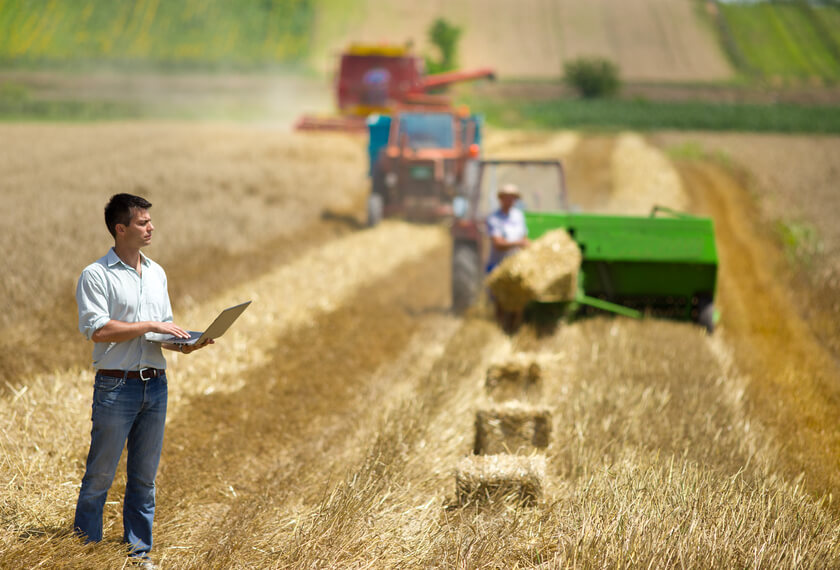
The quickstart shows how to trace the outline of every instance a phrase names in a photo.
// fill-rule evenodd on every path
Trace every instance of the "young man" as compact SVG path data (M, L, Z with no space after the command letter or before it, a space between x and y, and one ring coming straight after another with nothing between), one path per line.
M130 556L149 567L154 567L148 557L152 544L152 528L155 506L155 480L162 447L167 401L166 363L161 348L189 353L203 347L153 343L146 340L146 333L160 333L188 339L189 334L173 322L165 272L159 265L141 253L140 249L150 244L154 229L149 212L151 204L141 197L118 193L111 198L105 209L106 226L114 239L114 246L107 254L83 270L76 289L80 332L94 342L93 365L96 370L93 396L91 444L75 514L74 529L91 543L101 541L103 508L123 449L127 445L127 479L123 509L124 541L128 546Z

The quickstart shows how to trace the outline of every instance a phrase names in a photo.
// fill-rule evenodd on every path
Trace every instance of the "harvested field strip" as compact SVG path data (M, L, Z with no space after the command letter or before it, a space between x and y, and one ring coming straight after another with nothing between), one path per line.
M649 144L638 134L626 133L618 136L612 158L612 177L614 189L610 202L610 211L627 215L649 215L654 206L662 206L686 212L688 204L678 172L673 168L665 154Z
M567 131L539 133L511 130L492 129L486 135L483 147L488 158L511 159L564 159L573 153L580 144L588 139L582 138L580 134L572 131Z
M840 359L840 223L840 202L837 198L837 180L840 173L840 137L820 137L744 134L716 135L696 133L658 133L657 138L675 157L698 158L706 156L725 165L738 165L739 178L756 202L757 214L771 230L770 241L778 241L784 250L783 265L792 265L793 272L783 267L778 269L789 276L794 294L792 302L798 306L802 317L836 356Z
M0 215L1 226L14 229L7 238L7 262L20 269L17 281L6 275L0 285L13 310L2 316L4 326L19 319L23 307L37 307L73 287L80 268L101 256L112 243L103 225L101 210L110 195L123 190L143 195L153 203L152 215L158 236L147 254L171 270L197 244L234 253L254 248L254 244L282 235L290 235L318 220L326 208L349 212L365 189L362 144L348 137L304 137L250 127L223 125L112 124L75 127L6 125L0 129L1 172L9 174L4 180L4 197L14 204ZM47 229L68 218L74 222L67 241L51 245ZM56 257L34 265L26 252L35 247ZM313 169L308 161L322 156L324 144L332 147L331 161ZM53 207L57 195L74 197L61 209ZM57 273L50 268L72 264L77 270ZM34 288L47 293L33 300L29 296Z
M762 242L751 220L755 214L743 189L720 167L685 164L680 169L694 200L711 213L716 222L722 271L719 282L719 299L724 318L721 334L734 347L739 366L750 378L748 394L753 404L753 414L772 429L779 439L790 442L784 449L780 467L790 478L805 472L805 485L816 494L836 493L840 486L840 435L835 428L840 394L836 381L840 376L840 367L830 352L819 341L806 323L797 313L782 284L782 277L773 273L782 265L777 252Z
M110 194L125 191L146 196L151 202L156 237L146 253L166 268L177 322L183 323L183 309L195 305L196 299L255 276L317 244L360 226L355 217L366 193L362 144L354 138L333 136L305 137L267 129L229 125L176 125L154 124L56 125L6 125L0 128L0 174L4 174L2 195L10 206L0 211L0 226L6 228L3 262L17 270L0 277L0 292L7 303L0 325L4 333L0 346L0 374L15 377L88 362L89 350L76 330L73 292L80 269L105 253L112 243L102 221L102 209ZM58 329L61 336L55 347L44 348L37 340ZM313 169L311 161L322 157L324 144L331 148L331 160ZM72 220L60 241L52 238L55 227L66 225Z
M719 168L701 163L680 168L681 190L696 211L717 206L718 225L736 226L720 233L722 328L713 338L691 324L596 317L561 325L551 337L527 328L509 338L478 311L465 320L449 315L447 236L443 228L392 223L323 241L307 250L255 255L249 247L226 249L224 267L243 272L180 308L185 321L204 321L221 307L251 297L256 302L218 344L194 356L171 355L169 424L160 479L154 556L166 568L459 567L840 567L840 516L822 493L836 490L836 452L830 420L837 416L830 380L838 375L820 355L773 301L781 286L760 262L770 259L752 228L736 223L757 215L735 199L743 191ZM124 560L119 544L121 474L106 507L106 542L89 549L67 535L86 449L90 399L90 371L65 368L53 374L21 377L0 400L0 567L118 567ZM536 403L551 410L551 442L547 449L543 498L527 509L509 502L482 509L457 507L454 473L460 459L472 453L476 411L499 403L486 387L488 366L510 359L512 353L539 361L539 374L519 379L540 388ZM571 162L605 170L594 177L604 189L602 205L609 209L625 185L652 202L662 195L656 170L674 168L642 139L600 140L595 144L560 136L542 146L567 149ZM320 212L346 198L349 187L305 186L303 240ZM277 149L286 171L311 158L287 154L299 139ZM614 171L612 165L635 156L643 174ZM516 148L543 136L523 134L507 148ZM181 268L174 255L171 270L194 276L199 266ZM337 210L334 223L346 230L354 224ZM344 168L362 164L349 149ZM247 258L269 267L241 267ZM252 148L247 138L229 147Z
M314 504L300 506L293 526L281 532L269 533L277 554L269 559L278 567L346 566L411 565L419 563L428 548L427 533L438 528L441 509L453 492L452 474L458 458L469 452L470 411L480 389L476 373L507 340L491 323L468 320L447 345L428 373L413 377L413 394L386 407L376 431L377 437L371 440L357 463ZM261 517L260 523L270 529L273 519Z
M582 138L580 142L569 156L563 158L564 169L570 204L578 206L584 211L599 212L608 202L612 192L612 176L610 162L614 151L615 141L613 136L604 136L590 135Z
M457 321L444 316L439 288L430 283L426 295L412 295L412 283L427 283L441 266L438 255L429 255L422 259L402 266L385 279L371 283L336 309L286 332L279 339L282 343L262 367L246 371L246 386L237 393L192 397L183 414L170 424L171 461L166 456L160 479L161 490L169 487L169 506L161 509L161 525L175 528L162 547L181 565L217 563L231 555L230 564L245 553L237 543L253 533L254 517L264 517L263 509L289 509L273 521L275 530L296 518L295 510L319 501L344 474L345 467L365 459L359 456L378 436L376 428L388 406L402 398L404 386L411 387L424 372L424 360L436 352L420 345L415 337L429 341L432 326L437 328L439 344L455 331ZM190 506L209 502L226 504L225 520L239 520L244 528L231 525L208 525L199 530L189 524L195 511ZM210 425L215 456L207 457L206 450L190 445ZM206 545L202 551L181 553L175 546L194 544ZM440 313L429 313L425 319L416 319L413 312L440 307Z
M394 271L402 263L427 256L434 250L443 258L446 235L441 228L416 226L395 222L387 222L373 230L355 233L330 243L257 279L228 290L208 303L184 313L184 322L208 320L220 306L230 306L241 300L252 299L253 304L215 350L201 359L180 359L174 354L173 371L190 379L181 394L170 394L170 399L211 392L237 390L240 371L259 366L275 357L275 351L284 349L277 345L277 337L285 331L305 326L318 314L331 312L344 305L360 285L380 279Z
M565 328L553 338L537 338L524 331L514 341L514 348L543 352L548 377L546 399L556 406L556 446L550 451L546 498L529 510L506 504L492 510L445 508L454 499L440 496L445 480L451 481L456 458L469 453L469 405L482 399L479 369L490 355L462 363L468 376L444 374L436 367L406 408L397 408L382 426L383 435L369 446L366 457L323 499L258 546L264 557L254 565L302 568L314 566L457 566L461 564L495 567L533 566L540 563L569 564L574 560L594 566L614 565L629 560L635 564L664 566L684 558L696 566L749 566L756 552L764 563L776 567L840 560L838 523L798 488L772 472L775 447L769 446L760 424L748 416L742 381L728 373L714 343L693 325L614 319L591 319ZM480 333L497 354L507 349L478 330L479 321L468 321L449 346L439 365L472 353L463 342ZM271 497L257 513L261 531L268 533L284 518L271 514ZM418 415L416 406L445 386L436 415ZM675 351L687 356L682 361L664 358ZM222 544L216 554L233 557Z

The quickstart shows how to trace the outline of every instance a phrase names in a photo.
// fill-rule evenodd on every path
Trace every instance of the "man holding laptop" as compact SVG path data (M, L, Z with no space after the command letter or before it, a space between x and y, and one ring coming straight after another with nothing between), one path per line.
M127 445L127 479L123 510L124 542L128 545L129 555L143 566L154 567L148 556L152 543L152 529L155 507L155 480L162 448L167 402L166 362L161 349L178 350L186 355L213 343L212 337L195 344L173 344L166 339L190 339L190 332L174 324L165 273L162 267L141 253L140 249L150 244L154 227L149 213L150 203L141 197L118 193L111 198L105 209L105 222L114 239L114 247L104 256L83 270L76 289L80 332L94 342L93 363L96 370L92 410L91 443L74 519L74 530L90 542L101 541L103 508L123 449ZM148 337L157 337L158 342L150 342Z

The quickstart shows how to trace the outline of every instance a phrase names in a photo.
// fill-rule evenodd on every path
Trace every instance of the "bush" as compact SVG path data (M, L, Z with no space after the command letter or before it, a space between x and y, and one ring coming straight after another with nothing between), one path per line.
M566 63L564 67L564 80L585 98L591 98L608 97L618 92L620 85L618 66L608 60L601 58L580 58Z

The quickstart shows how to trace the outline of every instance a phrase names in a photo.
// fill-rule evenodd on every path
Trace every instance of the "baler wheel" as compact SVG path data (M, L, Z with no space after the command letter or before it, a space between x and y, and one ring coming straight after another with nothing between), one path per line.
M452 308L455 313L462 314L476 299L480 290L481 276L481 263L476 247L465 244L455 244L452 256Z
M715 312L714 303L710 300L704 299L699 302L698 307L697 323L702 326L707 330L708 334L712 334L714 332L715 324Z

